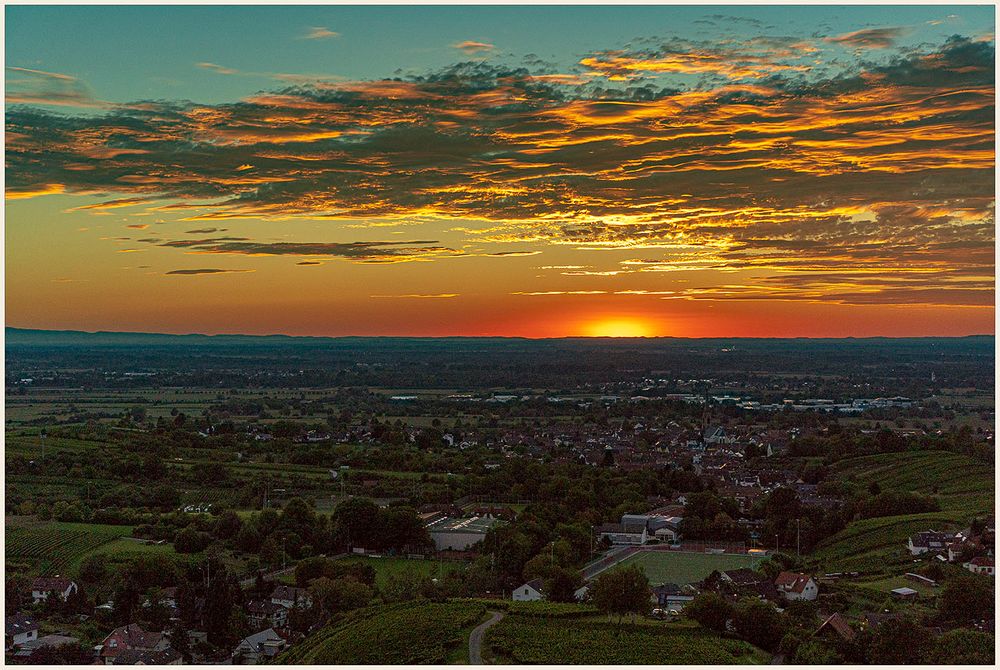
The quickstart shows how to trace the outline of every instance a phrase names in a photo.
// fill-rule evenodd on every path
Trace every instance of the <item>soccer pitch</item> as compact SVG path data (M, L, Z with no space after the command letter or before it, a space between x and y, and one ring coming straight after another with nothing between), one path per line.
M653 586L665 583L674 583L680 585L701 581L715 570L724 571L743 567L754 568L764 557L741 554L712 554L689 552L657 551L642 551L627 558L615 567L637 565L642 568Z

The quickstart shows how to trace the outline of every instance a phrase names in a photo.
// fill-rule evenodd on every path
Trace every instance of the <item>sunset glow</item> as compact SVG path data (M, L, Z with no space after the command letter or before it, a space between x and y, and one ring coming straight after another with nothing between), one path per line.
M465 8L347 7L138 8L8 7L6 151L7 318L10 326L96 330L323 335L475 335L615 337L961 335L994 332L994 27L991 7L907 7L905 29L892 8L775 7ZM572 11L575 30L556 29ZM183 49L163 39L185 33Z
M598 321L586 327L584 335L590 337L649 337L660 335L650 325L640 321L631 319L609 319Z

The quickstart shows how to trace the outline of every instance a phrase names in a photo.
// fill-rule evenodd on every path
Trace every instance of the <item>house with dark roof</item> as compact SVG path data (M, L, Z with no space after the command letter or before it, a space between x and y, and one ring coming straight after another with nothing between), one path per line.
M666 583L651 588L651 600L660 608L668 610L680 610L695 598L696 591L692 588L686 588L674 583Z
M536 578L520 586L513 591L512 598L515 601L536 601L545 600L546 598L543 588L543 580Z
M907 547L911 554L915 556L930 552L947 552L948 546L957 540L961 539L953 533L939 532L931 530L918 533L908 538Z
M231 657L233 664L255 664L275 656L287 646L286 640L272 628L268 628L245 638L241 640L234 650Z
M737 587L750 585L758 583L763 579L760 574L748 568L738 568L721 572L720 575L721 580L732 584Z
M288 617L288 609L271 601L261 600L251 600L247 605L246 609L248 620L251 626L257 629L269 627L285 627Z
M5 618L5 648L8 649L30 642L37 640L39 627L36 618L23 613L17 613Z
M797 573L782 571L775 579L774 584L779 593L783 595L789 600L815 600L818 595L818 586L811 576L801 573Z
M130 624L114 629L102 642L98 656L104 664L112 664L117 656L126 650L153 651L162 651L169 646L168 639L160 632L145 631L139 624Z
M885 611L881 612L867 612L862 615L860 619L860 623L863 630L874 630L886 622L900 619L903 615L899 612L894 612Z
M296 607L307 609L312 606L312 600L307 589L303 588L280 584L276 586L271 595L271 602L276 605L289 609Z
M77 584L73 581L65 578L59 577L48 578L44 577L38 577L33 580L31 587L32 596L34 603L38 603L47 600L51 593L55 593L61 600L66 601L72 594L78 590Z
M169 646L163 649L155 650L127 649L121 652L114 659L113 664L118 665L183 665L183 656L173 648Z

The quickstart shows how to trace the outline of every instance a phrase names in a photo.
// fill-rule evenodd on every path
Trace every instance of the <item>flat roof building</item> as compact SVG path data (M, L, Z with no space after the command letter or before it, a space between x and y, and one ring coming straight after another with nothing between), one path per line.
M495 518L478 517L462 518L447 517L434 521L427 525L428 532L438 551L449 550L460 551L465 550L484 539L488 530L495 525L502 522Z

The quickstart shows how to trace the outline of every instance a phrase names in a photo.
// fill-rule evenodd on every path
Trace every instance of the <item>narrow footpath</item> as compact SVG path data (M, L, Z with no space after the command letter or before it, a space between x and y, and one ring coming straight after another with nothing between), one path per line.
M469 640L469 660L470 664L477 665L483 664L481 652L482 640L486 630L500 621L504 617L503 613L495 611L489 611L491 618L477 627L471 632Z

